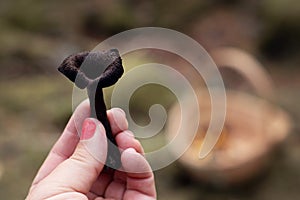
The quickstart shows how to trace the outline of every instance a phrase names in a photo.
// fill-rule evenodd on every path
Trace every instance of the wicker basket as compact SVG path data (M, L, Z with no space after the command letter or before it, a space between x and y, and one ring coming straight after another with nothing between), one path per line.
M194 178L220 186L228 186L245 182L261 172L268 166L274 148L286 138L290 129L290 121L289 117L282 109L266 100L266 98L272 98L272 84L266 73L260 65L249 55L239 50L231 48L223 48L215 51L211 55L219 67L229 67L237 71L245 77L251 84L260 97L239 91L233 91L227 90L227 109L225 124L221 135L213 150L208 156L203 159L199 159L199 150L206 132L210 119L211 108L209 95L200 88L198 91L198 100L201 113L201 118L197 134L192 144L178 160L188 171ZM168 138L173 138L177 127L171 124L180 118L179 105L174 105L169 114L166 132ZM189 113L198 112L190 108Z

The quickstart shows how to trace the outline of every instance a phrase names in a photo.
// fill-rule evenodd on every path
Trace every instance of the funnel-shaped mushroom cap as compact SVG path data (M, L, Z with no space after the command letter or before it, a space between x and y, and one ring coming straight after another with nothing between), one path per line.
M76 84L76 86L82 89L87 87L90 83L95 83L102 88L110 86L117 82L117 81L122 75L124 71L119 53L117 49L112 49L108 51L83 52L78 54L74 54L66 58L59 67L58 70Z

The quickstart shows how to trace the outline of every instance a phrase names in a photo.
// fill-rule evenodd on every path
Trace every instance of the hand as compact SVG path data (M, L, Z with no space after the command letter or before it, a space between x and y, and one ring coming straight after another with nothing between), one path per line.
M99 200L108 199L124 199L133 200L156 199L154 176L148 163L142 155L143 151L141 144L135 139L133 135L128 129L128 124L123 111L116 108L107 112L108 116L114 136L121 151L122 170L103 170L104 165L107 153L107 141L104 128L98 120L90 118L89 102L86 101L78 106L66 127L63 133L50 152L37 174L32 184L26 199L31 200L49 199L53 200L66 199L84 200L91 199ZM77 130L82 130L80 138L77 133Z

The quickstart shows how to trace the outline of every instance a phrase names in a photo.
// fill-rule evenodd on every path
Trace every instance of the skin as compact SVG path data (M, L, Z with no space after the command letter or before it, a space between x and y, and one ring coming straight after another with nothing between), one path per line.
M26 199L31 200L39 199L58 200L66 199L85 200L91 199L96 200L110 199L139 200L151 200L156 199L156 192L153 172L143 155L143 148L139 142L128 129L128 124L124 113L121 109L115 108L108 111L107 114L112 130L112 132L121 151L122 171L114 170L103 170L104 164L89 153L77 134L77 130L81 130L83 122L90 116L89 101L84 101L77 108L67 125L63 133L51 150L48 156L39 170L32 184ZM107 142L104 128L98 120L93 119L99 128L98 132L101 139L97 145L100 150L104 161L107 153Z

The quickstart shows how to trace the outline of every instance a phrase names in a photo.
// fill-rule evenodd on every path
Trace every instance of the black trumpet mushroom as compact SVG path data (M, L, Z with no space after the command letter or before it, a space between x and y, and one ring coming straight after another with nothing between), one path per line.
M58 68L58 70L74 83L78 88L82 89L86 88L90 102L91 113L91 117L96 118L102 123L105 129L108 140L108 153L106 161L106 166L111 167L109 168L117 169L121 167L120 152L117 146L115 139L112 134L111 128L107 116L106 111L106 107L103 96L103 88L108 87L116 83L122 75L124 71L121 58L117 49L113 49L106 51L99 51L91 52L87 51L71 55L66 58Z

